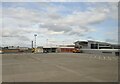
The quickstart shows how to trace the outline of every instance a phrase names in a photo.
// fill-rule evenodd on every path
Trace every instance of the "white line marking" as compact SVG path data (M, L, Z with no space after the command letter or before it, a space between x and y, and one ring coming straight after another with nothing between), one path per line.
M106 59L104 56L104 61Z

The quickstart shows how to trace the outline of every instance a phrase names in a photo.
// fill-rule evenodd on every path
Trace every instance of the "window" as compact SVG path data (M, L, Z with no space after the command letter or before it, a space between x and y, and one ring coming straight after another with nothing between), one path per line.
M113 53L111 52L101 52L104 53Z
M91 49L98 49L98 44L91 44Z

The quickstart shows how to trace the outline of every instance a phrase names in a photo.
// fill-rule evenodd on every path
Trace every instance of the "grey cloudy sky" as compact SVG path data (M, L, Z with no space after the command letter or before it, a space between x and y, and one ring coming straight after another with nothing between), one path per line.
M33 41L34 39L34 34L37 34L37 45L39 46L48 44L47 43L47 39L49 40L49 44L53 45L64 44L73 44L74 41L79 40L87 40L89 39L103 41L109 42L116 43L118 39L118 31L117 23L118 9L117 2L67 2L10 2L2 2L2 10L0 14L3 14L3 17L1 18L2 22L2 28L0 29L2 32L3 45L5 46L9 45L22 46L28 46L30 47L32 39Z

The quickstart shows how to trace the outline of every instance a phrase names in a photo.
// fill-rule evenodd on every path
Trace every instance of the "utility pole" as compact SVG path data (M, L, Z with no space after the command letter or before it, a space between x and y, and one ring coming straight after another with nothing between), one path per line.
M32 40L31 48L33 48L33 42Z
M35 39L35 43L34 47L36 48L36 38L37 34L34 34Z

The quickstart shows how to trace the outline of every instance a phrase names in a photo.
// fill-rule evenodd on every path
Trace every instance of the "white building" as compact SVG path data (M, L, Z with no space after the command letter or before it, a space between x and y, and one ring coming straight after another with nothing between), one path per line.
M84 54L85 53L92 53L99 54L97 53L101 54L105 54L114 55L118 55L119 53L119 51L118 51L120 48L120 46L119 45L115 45L114 43L114 45L109 43L104 42L94 41L89 40L87 41L76 41L75 44L75 48L78 48L82 50Z
M79 48L86 49L114 49L114 46L112 44L104 42L94 41L89 40L87 41L79 41L75 42L75 46Z

